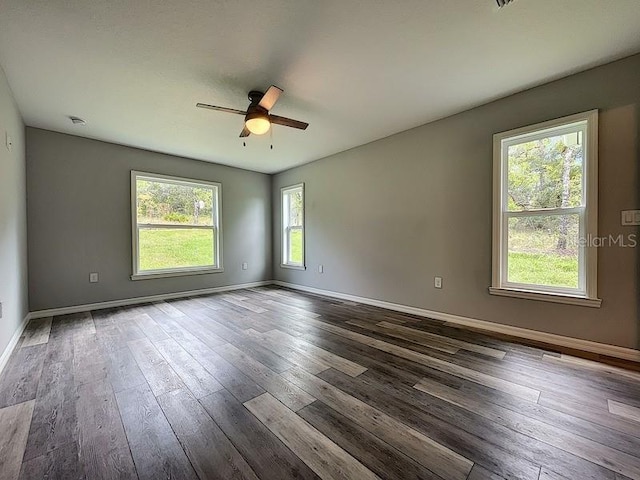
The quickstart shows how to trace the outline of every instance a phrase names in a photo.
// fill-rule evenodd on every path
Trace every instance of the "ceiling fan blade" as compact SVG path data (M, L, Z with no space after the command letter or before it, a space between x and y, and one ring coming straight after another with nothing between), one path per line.
M240 138L247 137L251 134L250 133L249 129L245 126L241 132L239 136Z
M246 115L247 113L248 112L240 110L224 107L215 106L201 103L196 103L196 107L202 108L229 113L239 114L242 115Z
M275 115L269 115L269 119L271 123L299 129L304 130L308 127L309 124L304 122L299 121L288 118Z
M271 110L277 101L279 97L283 90L276 86L272 85L266 92L260 101L259 106L267 110L267 111Z

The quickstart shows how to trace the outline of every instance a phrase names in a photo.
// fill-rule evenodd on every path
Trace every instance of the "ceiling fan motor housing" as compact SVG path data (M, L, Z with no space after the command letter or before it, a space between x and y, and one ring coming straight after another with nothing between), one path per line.
M268 110L260 106L259 103L262 99L264 95L264 93L257 91L249 91L248 97L251 103L247 109L247 114L245 117L245 121L256 118L268 118Z
M258 91L253 90L249 92L248 97L251 103L251 106L257 106L262 99L265 93Z

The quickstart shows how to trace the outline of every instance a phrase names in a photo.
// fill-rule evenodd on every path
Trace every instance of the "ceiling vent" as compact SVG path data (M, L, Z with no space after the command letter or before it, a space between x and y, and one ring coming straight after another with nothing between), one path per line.
M496 0L496 2L499 8L501 8L512 2L514 0Z

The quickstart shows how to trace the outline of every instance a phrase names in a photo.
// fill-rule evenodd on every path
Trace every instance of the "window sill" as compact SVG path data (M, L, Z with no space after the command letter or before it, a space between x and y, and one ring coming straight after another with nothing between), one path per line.
M297 265L281 264L280 267L282 268L300 270L306 270L306 267L303 265Z
M209 274L220 273L224 272L224 268L202 268L200 269L184 270L176 271L154 272L133 274L130 278L134 281L161 278L184 276L189 276L203 274Z
M558 294L544 293L524 290L490 287L488 292L493 295L518 298L524 299L566 304L580 306L584 306L594 308L600 308L602 301L601 299L592 299L584 297Z

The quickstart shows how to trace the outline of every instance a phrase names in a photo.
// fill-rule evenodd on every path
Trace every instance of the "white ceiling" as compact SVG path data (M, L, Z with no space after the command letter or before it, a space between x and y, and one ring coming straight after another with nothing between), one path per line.
M314 160L469 108L505 95L640 51L640 0L518 0L499 10L494 0L196 0L0 0L0 59L27 125L270 173ZM195 108L196 101L242 109L248 105L247 91L266 88L273 83L286 90L272 113L310 122L306 132L278 126L273 129L274 150L269 150L269 136L250 136L244 148L238 136L243 124L243 117ZM67 116L76 115L88 121L85 127L73 126Z

